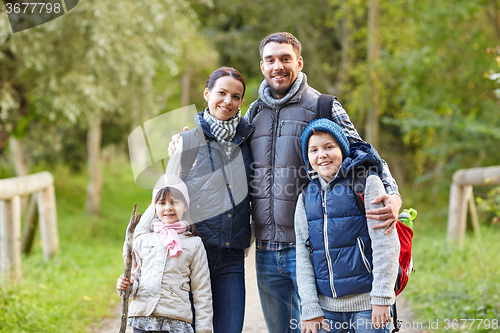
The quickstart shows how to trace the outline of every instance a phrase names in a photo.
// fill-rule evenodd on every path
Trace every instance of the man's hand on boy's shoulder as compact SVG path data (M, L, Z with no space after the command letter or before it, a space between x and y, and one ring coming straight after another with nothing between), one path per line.
M371 203L374 204L379 202L383 202L384 207L379 208L375 209L371 209L366 212L366 217L377 220L386 220L373 226L374 229L387 228L384 234L389 234L395 227L398 219L399 213L402 203L401 197L397 194L390 195L384 194L374 199Z

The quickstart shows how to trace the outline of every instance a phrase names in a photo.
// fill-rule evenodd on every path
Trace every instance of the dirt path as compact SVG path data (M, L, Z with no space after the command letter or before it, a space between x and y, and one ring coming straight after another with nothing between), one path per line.
M267 330L261 308L258 293L255 269L255 250L252 248L249 255L246 259L246 309L243 333L260 333L267 332ZM113 318L104 319L101 327L92 327L89 329L89 333L118 333L120 324L120 314L121 306L119 306L115 309ZM403 321L403 324L412 322L411 317L412 313L406 301L400 296L398 296L398 311L399 319ZM401 328L400 333L416 333L421 332L416 330ZM127 327L127 333L131 333L134 331L129 327Z

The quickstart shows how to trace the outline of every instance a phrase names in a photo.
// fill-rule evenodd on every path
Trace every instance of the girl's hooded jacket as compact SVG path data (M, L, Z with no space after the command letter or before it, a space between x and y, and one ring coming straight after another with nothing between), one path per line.
M206 253L201 238L187 236L183 233L179 235L182 246L182 253L174 257L170 256L162 243L160 235L153 232L140 235L134 240L133 252L138 266L133 268L132 275L134 282L132 292L133 299L129 309L129 316L163 316L192 323L193 319L189 294L190 290L193 295L193 300L196 318L196 332L212 332L212 297Z

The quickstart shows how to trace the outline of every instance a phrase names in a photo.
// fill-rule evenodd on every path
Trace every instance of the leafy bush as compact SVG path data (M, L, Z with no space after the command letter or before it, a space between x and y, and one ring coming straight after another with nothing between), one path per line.
M491 221L494 223L500 223L500 187L496 187L489 191L486 198L476 197L476 201L478 204L478 210L485 213L487 216L487 221Z

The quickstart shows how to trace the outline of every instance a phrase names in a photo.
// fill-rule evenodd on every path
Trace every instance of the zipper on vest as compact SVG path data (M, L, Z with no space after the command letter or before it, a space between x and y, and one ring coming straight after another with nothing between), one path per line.
M221 153L223 162L222 168L222 173L224 178L225 184L226 189L232 205L231 216L234 217L235 205L234 199L232 193L232 191L229 186L230 185L226 171L226 165L229 167L230 161L225 153L224 149ZM221 238L220 236L219 243L222 239L222 243L226 246L230 247L232 240L232 218L229 218L230 220L228 224L224 223L226 216L223 215L221 218L222 223L220 232ZM228 239L224 239L226 235L228 236Z
M278 134L279 138L281 136L282 128L284 124L284 122L282 119L279 123L279 129Z
M271 160L271 164L272 168L271 169L272 173L270 179L270 188L271 192L270 199L270 214L272 218L273 222L273 240L276 240L276 228L277 230L276 221L274 215L274 182L275 164L276 144L277 132L279 124L278 119L279 121L279 109L276 109L276 124L277 125L273 126L272 141L275 144L272 144Z
M328 267L329 273L330 286L332 293L333 297L336 298L336 293L333 281L333 272L332 261L329 252L329 246L327 228L328 224L328 220L326 207L326 203L327 191L324 191L324 197L322 201L324 219L323 232L325 248L325 253L327 260Z
M372 269L371 268L368 260L364 252L364 243L360 236L357 237L358 246L360 250L363 262L367 270L370 274L372 273Z

